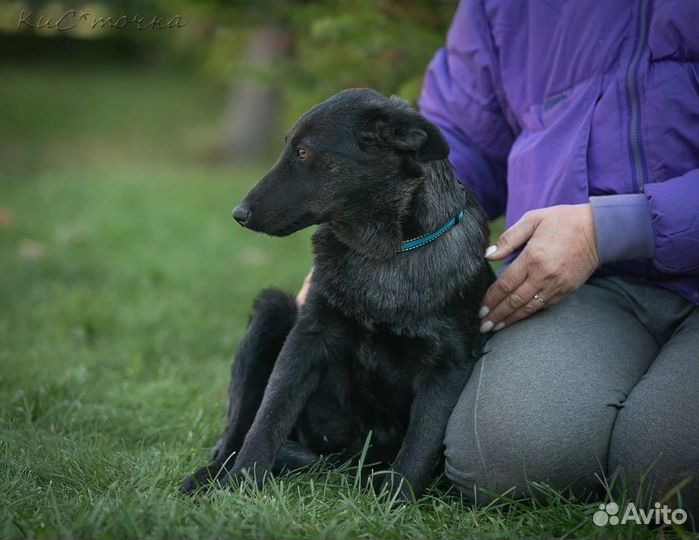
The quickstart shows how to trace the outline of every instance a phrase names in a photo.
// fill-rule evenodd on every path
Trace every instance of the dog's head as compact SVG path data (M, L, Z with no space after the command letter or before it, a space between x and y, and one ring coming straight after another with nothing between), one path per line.
M388 98L375 91L367 89L351 89L339 93L306 112L289 131L281 154L276 164L234 209L233 216L242 226L271 235L284 236L311 225L331 221L346 223L370 218L373 211L377 216L398 205L406 205L410 194L423 178L423 163L446 158L450 149L437 127L427 121L403 100L395 97Z

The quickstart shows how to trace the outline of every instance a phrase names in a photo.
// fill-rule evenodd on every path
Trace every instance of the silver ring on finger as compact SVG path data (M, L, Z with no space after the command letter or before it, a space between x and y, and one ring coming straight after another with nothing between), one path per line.
M541 304L543 305L545 304L545 300L543 299L539 293L536 293L533 298L533 299L537 301Z

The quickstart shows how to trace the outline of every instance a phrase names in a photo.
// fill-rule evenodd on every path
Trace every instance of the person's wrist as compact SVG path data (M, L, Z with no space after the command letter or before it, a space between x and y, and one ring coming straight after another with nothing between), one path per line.
M620 195L594 196L590 197L590 204L593 216L596 246L600 264L612 263L621 261L652 258L654 254L654 241L650 210L645 195L641 194L624 194Z

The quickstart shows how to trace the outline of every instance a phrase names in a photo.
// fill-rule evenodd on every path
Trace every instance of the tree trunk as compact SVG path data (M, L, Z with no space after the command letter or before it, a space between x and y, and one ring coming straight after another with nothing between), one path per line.
M261 155L267 148L277 128L282 104L282 96L279 88L268 83L250 78L245 78L234 82L231 86L225 112L225 118L220 141L219 156L223 161L251 160ZM276 25L265 25L253 31L247 43L242 60L248 65L261 70L269 69L274 63L289 56L291 52L291 41L289 33Z

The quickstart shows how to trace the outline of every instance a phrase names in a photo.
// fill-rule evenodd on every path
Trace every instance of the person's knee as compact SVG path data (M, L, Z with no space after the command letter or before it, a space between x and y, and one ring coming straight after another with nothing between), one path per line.
M477 445L481 449L474 452L467 450L474 445L466 441L474 437L450 426L445 442L445 473L467 496L473 496L481 501L488 500L491 495L510 492L515 496L537 495L534 484L546 484L558 489L572 488L576 493L598 492L601 487L594 473L601 473L603 466L595 455L585 455L576 441L562 439L555 433L534 433L525 429L514 433L496 424L478 437Z
M639 508L652 508L657 502L663 502L674 508L684 508L696 521L699 517L699 459L697 455L696 438L675 439L672 434L656 428L649 429L649 419L640 415L627 415L615 429L609 451L609 471L618 497L624 492Z
M532 482L547 483L561 490L570 486L580 491L598 490L600 485L594 474L601 472L605 458L604 452L609 433L604 426L610 422L551 402L540 395L533 399L522 392L497 394L498 389L489 387L488 376L492 375L483 365L485 359L479 362L450 419L445 439L445 474L468 496L474 496L481 501L488 500L490 493L500 493L514 489L515 496L525 496L531 493ZM497 384L501 388L508 385L500 378ZM580 440L585 440L590 444L582 445ZM603 416L608 412L600 411Z
M699 426L696 419L696 407L699 384L699 358L696 339L696 327L699 317L696 310L682 325L663 349L644 377L630 393L618 415L610 441L608 472L619 476L619 483L638 504L653 504L660 501L681 505L699 520L699 450L696 445L699 438Z
M610 441L608 469L609 474L615 476L615 485L619 491L625 491L636 504L651 508L656 502L665 501L676 507L682 507L693 515L695 519L699 518L699 452L695 443L699 438L695 417L682 415L676 411L673 418L658 412L652 403L640 404L636 400L626 405L619 415ZM690 420L688 424L682 418Z

